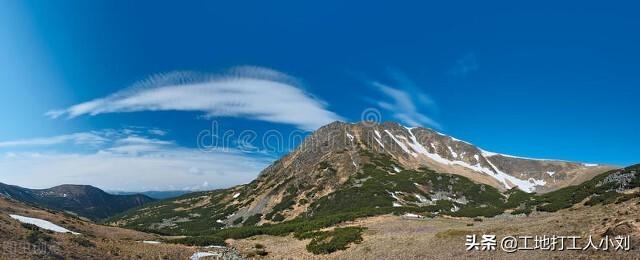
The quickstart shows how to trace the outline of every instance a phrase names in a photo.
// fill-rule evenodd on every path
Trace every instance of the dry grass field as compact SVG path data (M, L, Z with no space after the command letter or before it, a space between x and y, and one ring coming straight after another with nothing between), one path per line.
M274 259L461 259L465 258L478 259L640 259L640 199L636 199L619 204L600 205L592 207L578 206L553 213L535 213L530 216L521 216L503 215L493 218L487 218L480 221L441 217L417 220L388 215L369 218L342 225L367 227L361 244L353 244L346 250L326 255L314 255L305 249L308 240L298 240L292 237L259 236L240 240L227 241L245 254L251 254L257 244L263 245L268 253L267 258ZM589 234L594 237L594 241L599 242L602 234L621 235L630 235L632 249L628 251L544 251L538 250L509 253L498 251L465 251L465 237L470 234L494 234L500 239L505 236L546 235L580 236L586 239L577 241L579 245L587 243Z
M196 248L179 245L167 244L149 244L140 242L146 240L150 241L161 240L159 236L131 230L94 224L65 214L30 207L4 198L0 198L0 259L187 259L195 252ZM9 214L14 214L46 220L80 234L59 233L43 231L34 232L9 216Z
M619 204L600 205L592 207L578 206L553 213L534 213L530 216L515 216L506 214L491 218L484 218L480 221L466 218L439 217L422 219L410 219L399 216L387 215L361 219L339 225L339 227L350 226L361 226L367 228L363 234L363 242L350 245L349 249L326 255L314 255L305 249L310 240L299 240L291 236L257 236L245 239L226 241L248 258L265 259L460 259L464 258L485 259L640 259L640 199L636 198ZM169 244L145 244L142 240L163 240L161 236L119 228L98 225L63 214L30 207L4 199L0 199L0 259L187 259L199 248ZM599 240L602 235L630 235L632 250L628 251L545 251L537 250L508 253L500 251L465 251L465 237L470 234L492 234L498 237L525 235L574 235L585 237L591 235ZM46 232L34 242L28 242L33 231L9 217L10 213L47 220L81 234L77 235ZM258 251L267 251L267 256L257 255ZM262 249L257 251L256 244Z

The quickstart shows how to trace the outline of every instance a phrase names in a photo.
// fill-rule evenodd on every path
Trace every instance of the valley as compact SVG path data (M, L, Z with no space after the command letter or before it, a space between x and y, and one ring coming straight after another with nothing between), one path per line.
M465 257L495 259L509 258L516 254L526 259L552 258L556 252L521 252L511 253L466 251L464 245L466 235L491 233L498 236L531 235L630 236L630 250L622 252L566 252L562 256L570 255L606 258L607 254L632 259L639 253L640 220L637 216L640 200L640 165L619 168L603 165L523 158L487 152L468 143L425 128L406 128L394 123L370 125L365 122L354 124L336 122L321 128L309 136L298 148L263 170L253 182L224 189L189 193L157 201L144 195L111 195L91 186L65 185L45 190L33 190L7 185L3 186L3 228L19 234L12 239L33 244L55 241L52 251L61 254L61 249L72 245L74 254L88 254L88 249L101 248L93 254L114 257L127 256L185 258L198 251L227 250L234 256L282 259L330 258L351 259L359 255L368 258L425 258L448 259ZM47 220L79 234L51 233L40 238L31 226L17 223L15 215Z

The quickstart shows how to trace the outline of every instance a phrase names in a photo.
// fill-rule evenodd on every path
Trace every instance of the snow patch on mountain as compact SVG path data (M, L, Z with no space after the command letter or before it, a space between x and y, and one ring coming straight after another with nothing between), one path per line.
M472 170L478 172L484 173L499 181L508 189L514 185L526 192L535 192L535 186L547 184L544 180L538 180L531 178L527 180L523 180L510 175L501 171L486 158L482 157L491 165L492 169L487 168L482 166L480 155L476 154L474 156L478 164L472 165L464 161L454 160L450 160L435 153L431 153L421 144L418 141L412 130L407 128L410 135L408 139L406 136L393 135L389 130L384 130L405 152L415 157L419 155L423 155L432 160L438 163L448 165L458 165Z
M458 153L455 152L451 147L452 146L447 146L451 154L454 158L458 158Z
M384 145L380 140L378 137L374 137L374 138L379 145L384 149Z
M520 189L526 192L530 193L535 191L535 186L543 186L547 183L543 180L538 180L531 178L527 180L523 180L507 174L498 169L490 160L485 158L491 167L495 170L496 174L491 176L498 180L502 182L504 186L508 189L512 188L511 187L510 183L514 184Z
M413 152L409 151L408 147L402 142L395 137L390 131L386 130L383 130L393 139L395 143L399 145L404 152L411 155L415 157L417 157L417 154Z
M481 151L482 155L486 157L499 156L507 157L511 158L527 160L544 161L559 161L561 160L549 159L545 159L533 158L518 156L511 155L499 153L492 152L484 150L481 149Z
M409 218L422 218L422 216L417 214L411 213L406 213L402 216Z
M414 195L420 202L425 203L429 201L423 196L419 194L415 194L414 192Z
M221 257L221 254L217 253L207 252L196 252L188 259L193 260L199 260L199 259L207 257L207 258L212 257Z
M52 231L60 233L71 233L75 235L77 235L81 233L74 232L62 227L45 220L41 219L17 215L10 214L9 216L12 218L17 220L22 223L31 224L43 229Z
M355 137L349 133L347 131L346 134L350 141L353 143Z

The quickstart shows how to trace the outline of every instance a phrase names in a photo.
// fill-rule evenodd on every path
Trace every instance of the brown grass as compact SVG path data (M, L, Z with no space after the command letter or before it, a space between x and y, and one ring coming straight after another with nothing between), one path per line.
M390 215L373 217L344 224L340 226L354 225L368 227L363 235L364 241L360 244L352 244L349 249L326 255L313 255L305 250L308 240L299 241L291 236L282 237L260 236L247 239L228 241L242 252L249 252L252 246L258 243L265 245L269 259L461 259L465 258L480 259L640 259L640 248L630 251L609 252L597 251L521 251L514 253L474 251L466 251L464 245L466 235L496 234L499 238L509 235L575 235L586 236L591 235L598 238L609 228L621 222L630 221L636 226L634 237L640 240L640 207L638 198L624 203L590 207L581 206L553 213L536 213L528 217L504 215L479 221L463 218L439 218L420 220L412 220ZM472 227L467 225L473 223Z
M61 213L48 211L31 207L0 197L0 259L187 259L195 252L196 248L179 245L167 244L147 244L140 242L144 240L163 240L161 236L120 228L100 225L77 219ZM10 218L8 214L15 214L43 219L64 227L73 231L81 233L81 235L66 234L42 231L53 239L47 242L43 241L35 243L29 243L26 238L31 231L25 228L16 220ZM83 245L77 241L87 240L91 243Z

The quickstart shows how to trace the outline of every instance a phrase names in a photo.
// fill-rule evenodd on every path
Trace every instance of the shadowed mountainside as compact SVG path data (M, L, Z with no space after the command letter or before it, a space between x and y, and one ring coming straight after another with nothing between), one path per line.
M31 189L10 185L0 183L0 195L9 198L39 207L68 212L94 220L104 219L132 208L137 207L156 200L147 196L138 194L130 195L115 195L109 194L95 187L86 185L62 185L46 189Z

